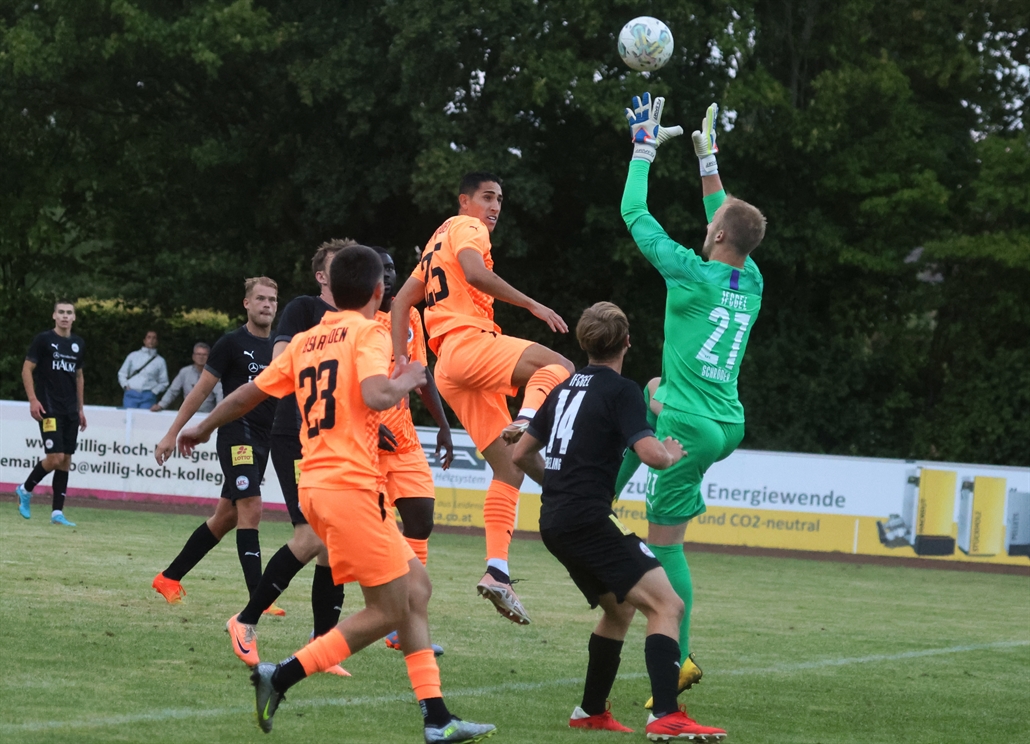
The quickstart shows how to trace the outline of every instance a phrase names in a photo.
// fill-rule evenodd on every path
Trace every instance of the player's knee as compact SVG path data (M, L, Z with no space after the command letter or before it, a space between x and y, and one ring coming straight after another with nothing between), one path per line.
M570 360L559 354L559 360L557 363L564 367L571 376L576 371L576 367Z
M672 595L664 598L659 608L659 612L667 617L674 618L677 623L681 622L683 618L685 610L685 605L682 599L673 593Z

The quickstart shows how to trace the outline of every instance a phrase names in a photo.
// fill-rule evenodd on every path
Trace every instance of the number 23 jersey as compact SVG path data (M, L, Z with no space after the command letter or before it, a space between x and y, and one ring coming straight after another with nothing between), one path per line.
M294 337L287 348L254 382L264 393L280 397L294 391L302 417L300 434L303 451L299 484L300 488L352 489L378 492L383 489L378 464L378 429L382 415L365 404L361 392L361 382L371 377L388 374L391 348L390 340L382 325L352 310L325 314L318 325Z
M474 250L482 255L486 268L492 270L494 264L491 254L491 246L488 227L476 217L457 216L448 220L439 227L424 249L420 260L411 275L425 284L425 302L424 321L429 337L429 347L437 354L445 333L456 328L473 327L489 332L501 333L501 328L494 322L493 297L471 286L465 278L458 256L463 250Z

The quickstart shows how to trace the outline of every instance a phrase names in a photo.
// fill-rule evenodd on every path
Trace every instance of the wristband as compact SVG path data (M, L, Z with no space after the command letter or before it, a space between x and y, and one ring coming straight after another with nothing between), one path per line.
M653 144L638 143L633 146L633 152L631 160L643 160L649 163L653 163L656 155L656 148Z
M711 154L699 159L699 164L700 174L702 177L715 175L718 174L718 168L716 156Z

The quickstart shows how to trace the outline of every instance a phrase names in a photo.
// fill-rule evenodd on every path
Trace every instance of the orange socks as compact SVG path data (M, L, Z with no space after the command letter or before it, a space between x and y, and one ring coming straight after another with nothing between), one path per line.
M423 565L427 565L428 549L428 539L418 539L405 537L405 539L415 554Z
M522 408L519 412L520 417L532 418L535 413L543 404L547 396L553 388L568 378L570 374L562 365L552 364L538 369L530 378L526 386Z
M518 488L497 480L491 480L484 502L484 519L486 535L486 558L507 561L510 541L515 527L516 511L519 495Z
M432 648L428 648L405 655L405 662L407 666L408 675L417 700L421 701L430 698L442 698L440 674Z
M295 657L302 665L306 674L310 676L317 672L321 672L335 665L340 663L351 655L351 651L345 638L338 628L334 628L328 632L312 641L306 646L295 653Z

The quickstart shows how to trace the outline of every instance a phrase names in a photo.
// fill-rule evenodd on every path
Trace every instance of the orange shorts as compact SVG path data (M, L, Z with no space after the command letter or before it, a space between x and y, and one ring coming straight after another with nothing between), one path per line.
M439 349L434 375L440 394L453 410L478 449L482 451L500 436L501 431L512 422L505 398L517 395L518 388L511 386L511 379L519 359L533 342L469 327L449 331L444 337Z
M432 474L424 453L420 450L408 453L395 453L379 452L379 462L380 472L386 481L387 506L393 506L398 498L435 498L435 488Z
M408 562L416 557L398 529L392 513L386 509L385 495L363 490L335 490L301 487L299 491L299 504L310 526L328 548L329 560L334 582L340 584L355 582L367 587L379 586L408 574Z

